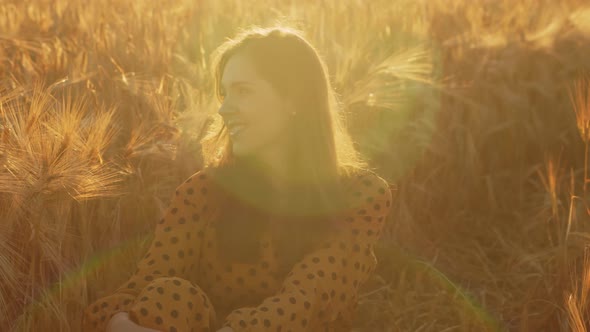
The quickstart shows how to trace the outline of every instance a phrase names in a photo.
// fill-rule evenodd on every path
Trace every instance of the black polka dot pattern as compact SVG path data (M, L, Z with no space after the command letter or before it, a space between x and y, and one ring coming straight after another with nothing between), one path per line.
M279 293L267 298L257 307L241 308L230 313L223 325L232 327L236 331L319 331L350 330L356 307L358 287L364 283L377 264L373 251L373 246L378 239L383 227L384 221L388 214L392 196L386 181L372 172L357 178L351 191L349 209L341 221L341 233L333 236L316 251L309 254L294 267L283 282Z
M261 242L263 256L257 264L235 264L223 261L218 257L213 226L215 206L213 200L214 194L207 169L194 174L176 189L171 204L164 217L157 222L154 239L147 253L139 263L135 274L111 295L97 300L85 309L83 319L83 331L104 331L111 317L118 312L127 311L130 318L140 325L162 331L214 331L222 326L229 326L235 331L331 331L350 330L358 298L358 288L365 282L376 266L373 246L380 236L391 205L391 193L385 180L370 171L358 176L350 183L348 208L341 216L339 231L296 264L283 280L274 276L278 266L270 238L266 237Z
M176 277L162 277L156 279L140 292L138 296L149 300L137 302L128 309L129 316L133 321L142 326L158 330L171 331L205 331L211 326L216 326L216 315L215 310L206 294L201 288L187 280Z
M200 192L210 184L206 169L194 174L177 187L165 215L156 224L154 239L147 253L138 264L134 275L111 295L98 300L85 309L82 321L82 331L104 331L111 317L118 312L128 312L133 319L145 326L164 331L192 331L200 331L199 326L207 328L209 320L198 323L188 318L193 312L202 315L206 313L200 305L203 301L191 303L192 309L188 305L189 299L182 298L177 301L185 305L170 304L175 300L170 287L179 287L179 283L190 289L187 283L199 262L200 250L199 242L189 240L196 238L197 233L206 227L205 220L209 220L213 209L203 209L208 203L206 196L196 196L195 192ZM191 294L185 289L177 294ZM172 314L174 308L177 312Z

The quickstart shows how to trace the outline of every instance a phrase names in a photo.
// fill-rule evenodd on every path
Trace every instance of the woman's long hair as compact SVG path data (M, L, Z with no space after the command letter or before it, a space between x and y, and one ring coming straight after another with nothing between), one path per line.
M216 224L220 251L227 258L242 261L256 260L261 232L269 227L269 223L275 226L274 243L280 259L287 269L330 230L331 222L344 207L343 186L346 180L367 169L368 165L363 161L346 129L343 113L339 111L339 104L331 86L326 66L316 49L304 38L301 31L283 27L267 28L253 28L243 31L236 37L223 43L213 54L213 73L215 80L215 91L220 102L220 82L226 64L234 54L243 54L252 62L259 75L270 83L282 97L286 97L295 107L297 113L289 124L290 144L286 147L290 160L284 161L291 169L289 174L295 185L285 190L289 204L285 209L277 210L276 205L277 193L271 189L265 170L243 161L232 154L232 144L223 121L217 117L202 142L204 166L215 170L216 181L226 194L228 206Z

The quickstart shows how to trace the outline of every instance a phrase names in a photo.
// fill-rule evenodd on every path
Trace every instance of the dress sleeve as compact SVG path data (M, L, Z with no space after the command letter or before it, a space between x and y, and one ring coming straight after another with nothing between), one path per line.
M132 305L140 291L150 282L158 277L171 276L185 277L197 267L200 254L200 243L199 238L203 236L202 229L212 209L210 202L208 188L210 183L209 176L204 170L200 170L176 188L170 204L163 217L158 222L155 228L155 235L147 252L137 265L137 268L133 276L110 295L97 300L84 309L82 320L82 331L104 331L111 317L118 312L127 311Z
M226 317L225 326L229 326L235 331L315 331L338 318L344 321L351 320L350 309L356 306L359 286L365 282L376 266L377 261L373 251L373 246L380 236L391 207L392 194L387 182L374 173L368 172L357 177L353 183L348 207L338 222L340 226L339 232L326 241L319 249L307 255L292 268L283 283L280 292L266 299L256 307L241 308L233 311Z

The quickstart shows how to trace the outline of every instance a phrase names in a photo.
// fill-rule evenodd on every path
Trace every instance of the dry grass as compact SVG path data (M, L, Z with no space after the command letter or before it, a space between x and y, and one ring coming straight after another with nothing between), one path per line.
M241 26L272 23L279 17L302 27L326 59L349 121L349 128L364 154L397 189L389 228L378 250L380 267L361 297L356 329L366 331L584 331L590 328L590 220L587 189L590 98L589 76L590 64L590 10L582 0L473 0L371 1L371 7L360 1L304 1L268 0L252 2L166 0L157 2L122 0L73 1L7 0L0 3L0 311L0 331L78 331L81 311L87 303L112 291L131 274L174 187L201 166L199 141L215 113L208 57L212 50Z

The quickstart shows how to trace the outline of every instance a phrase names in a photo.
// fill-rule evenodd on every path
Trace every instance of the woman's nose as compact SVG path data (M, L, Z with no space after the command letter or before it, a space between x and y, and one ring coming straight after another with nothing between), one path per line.
M231 118L236 116L238 112L237 108L233 105L226 99L219 108L218 113L220 115L227 121L227 119Z

